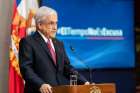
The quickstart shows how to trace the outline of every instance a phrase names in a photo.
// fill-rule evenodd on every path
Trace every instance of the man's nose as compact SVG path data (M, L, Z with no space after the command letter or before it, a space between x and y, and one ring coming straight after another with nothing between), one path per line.
M53 28L55 30L57 30L57 25L54 25Z

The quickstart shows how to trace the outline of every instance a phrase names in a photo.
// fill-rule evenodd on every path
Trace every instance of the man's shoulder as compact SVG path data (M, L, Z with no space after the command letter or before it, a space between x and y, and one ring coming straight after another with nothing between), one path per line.
M62 41L56 38L54 38L52 39L54 43L61 44L62 46L63 42Z
M35 32L22 38L23 39L28 41L29 39L29 41L33 39L37 34L37 32Z
M31 43L34 39L35 33L33 33L33 34L25 36L26 37L21 38L20 42L22 42Z

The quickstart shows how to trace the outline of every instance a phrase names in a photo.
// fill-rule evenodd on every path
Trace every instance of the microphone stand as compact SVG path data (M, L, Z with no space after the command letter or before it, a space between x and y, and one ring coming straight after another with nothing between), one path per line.
M75 56L76 57L78 58L80 63L84 64L89 73L89 80L91 84L92 82L92 68L91 68L83 62L81 58L75 53L75 49L71 46L70 47L71 50Z

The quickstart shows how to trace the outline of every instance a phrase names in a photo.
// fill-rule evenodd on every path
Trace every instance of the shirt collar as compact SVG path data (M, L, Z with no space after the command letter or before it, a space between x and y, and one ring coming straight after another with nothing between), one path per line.
M40 31L39 31L38 31L41 36L45 41L47 44L48 40Z
M44 37L46 36L44 35L39 31L38 32L46 43L48 43L48 38ZM55 52L55 50L52 40L50 38L50 41L51 45L54 50Z

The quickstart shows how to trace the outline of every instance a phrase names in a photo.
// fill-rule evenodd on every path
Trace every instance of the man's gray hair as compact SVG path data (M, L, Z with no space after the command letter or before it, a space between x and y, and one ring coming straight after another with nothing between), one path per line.
M41 7L37 10L34 18L35 18L36 24L40 23L44 20L43 17L48 16L54 14L58 15L57 14L57 12L53 9L49 7L43 6Z

